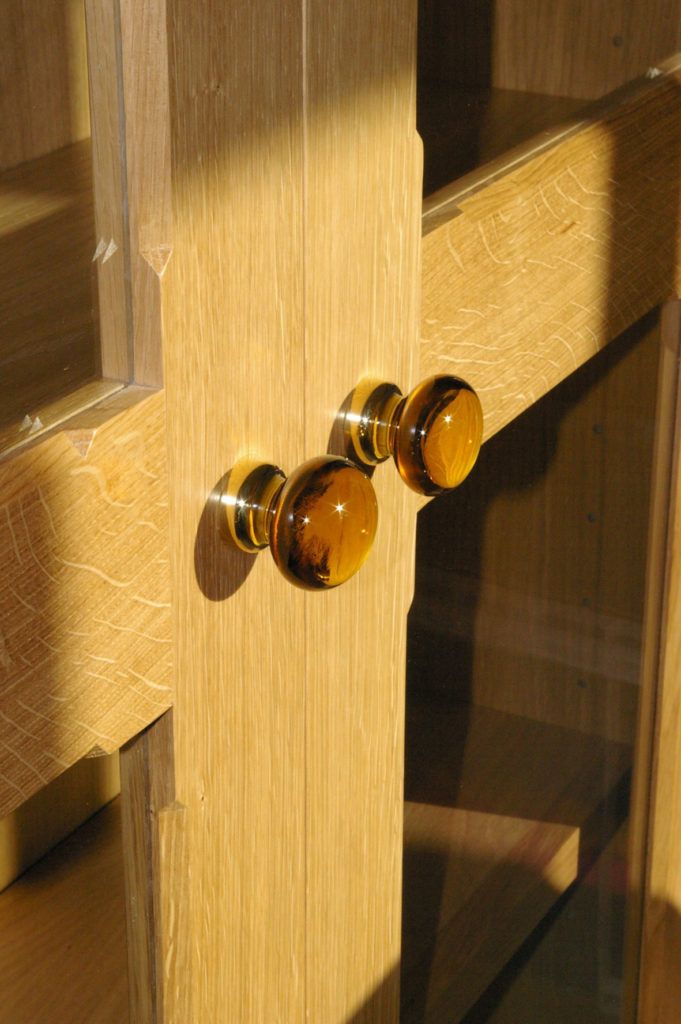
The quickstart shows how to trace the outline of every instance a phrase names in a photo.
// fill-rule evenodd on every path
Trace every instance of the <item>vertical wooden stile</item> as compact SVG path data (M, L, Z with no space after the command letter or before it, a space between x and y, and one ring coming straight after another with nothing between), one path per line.
M225 472L243 455L275 462L286 471L327 449L343 399L364 374L378 374L411 387L416 349L421 153L415 130L415 11L405 3L331 5L300 0L193 4L167 0L172 250L164 251L159 282L166 388L176 680L172 750L154 736L157 724L123 754L128 808L130 902L144 879L146 911L133 921L133 943L145 963L133 1011L143 1023L323 1021L327 1024L397 1021L402 845L402 763L406 612L410 598L416 506L390 466L376 476L381 519L375 550L359 576L333 593L305 594L280 578L267 552L253 559L228 552L218 536L211 497Z

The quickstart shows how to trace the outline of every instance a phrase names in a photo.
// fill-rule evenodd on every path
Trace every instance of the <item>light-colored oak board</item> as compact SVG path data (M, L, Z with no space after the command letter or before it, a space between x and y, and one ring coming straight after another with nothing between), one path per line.
M307 877L307 1016L312 1021L386 1023L397 1020L399 995L403 727L406 615L412 591L415 501L391 465L373 474L379 509L378 535L369 559L357 576L331 594L308 596L305 614L306 643ZM407 0L394 0L368 5L361 0L336 5L314 0L307 3L305 182L305 456L326 450L334 417L348 393L364 375L394 381L406 389L416 382L418 320L421 154L415 130L415 7Z
M85 758L76 763L6 817L0 818L0 890L4 889L28 868L118 794L120 790L118 755Z
M387 474L379 486L385 514L375 550L360 579L331 594L303 594L278 576L266 552L256 559L239 558L221 548L207 499L224 473L244 454L274 460L286 470L327 449L335 417L350 389L366 371L412 380L420 219L419 151L414 122L414 14L406 4L338 5L291 3L204 5L200 17L183 3L170 3L168 23L173 225L172 253L161 279L165 387L167 396L177 694L174 710L174 802L150 820L159 854L153 905L161 908L157 935L165 974L157 1003L167 1020L220 1019L226 1011L243 1020L394 1020L398 1012L395 965L399 950L401 720L404 616L409 595L410 521L398 483ZM385 567L401 585L386 599Z
M3 126L0 148L0 170L15 166L89 136L89 114L84 13L82 0L7 0L0 9L0 122Z
M93 424L103 414L91 410L67 422L61 430L0 464L0 552L4 569L0 583L0 813L6 814L92 749L111 752L160 715L171 704L171 658L163 394L136 389L137 404L125 407L131 396L124 394L108 399L104 423Z
M629 747L597 740L574 731L470 705L408 700L405 826L405 892L403 966L403 1020L431 1024L460 1019L581 870L598 853L603 808L625 782L631 756ZM612 792L605 791L604 779L611 780Z
M17 431L27 414L34 418L40 407L93 378L98 371L97 345L92 306L91 263L95 247L91 173L91 146L87 139L0 173L0 393L0 431Z
M55 849L0 895L0 954L4 966L0 976L0 1024L62 1024L66 1021L94 1024L126 1024L128 1020L128 983L125 958L125 911L119 801L114 801Z
M304 421L302 7L299 0L223 3L211 0L197 9L181 0L170 0L167 19L172 169L173 250L160 283L166 401L175 672L174 739L175 804L150 820L159 845L155 905L167 909L156 923L162 974L156 1005L163 1005L165 1024L197 1020L303 1020L305 1003L305 595L279 576L268 552L249 558L224 547L207 503L216 485L241 455L272 460L288 472L314 453L304 450ZM168 766L157 759L151 770L167 774Z
M86 0L90 81L97 246L96 261L102 370L105 376L149 386L162 386L160 279L170 253L171 232L168 97L165 3L161 0L142 5L122 0Z
M511 158L505 171L481 172L478 182L440 196L425 216L422 262L421 374L454 371L470 381L479 390L485 414L486 436L491 436L650 309L674 293L678 283L677 246L681 155L678 142L681 119L681 82L675 70L678 60L656 79L612 99L609 110L545 148Z
M136 1024L161 1024L164 1019L163 990L161 979L169 964L162 957L164 946L162 928L166 909L159 903L160 889L156 881L162 865L162 857L167 854L162 842L163 818L173 814L174 796L172 711L169 711L145 731L132 739L121 751L122 826L127 904L127 941L130 1005ZM166 871L172 866L165 864Z

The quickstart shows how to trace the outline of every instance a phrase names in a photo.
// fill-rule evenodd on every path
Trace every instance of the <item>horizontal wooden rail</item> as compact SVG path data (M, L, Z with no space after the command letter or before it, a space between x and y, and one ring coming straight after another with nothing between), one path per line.
M0 464L0 564L0 783L0 818L86 754L113 751L159 716L171 703L171 656L163 393L129 388L67 422L62 429Z
M454 372L469 380L480 392L485 412L486 436L494 434L648 311L677 292L681 172L681 57L652 72L653 76L623 88L587 110L580 122L540 137L434 195L426 204L423 223L421 373Z

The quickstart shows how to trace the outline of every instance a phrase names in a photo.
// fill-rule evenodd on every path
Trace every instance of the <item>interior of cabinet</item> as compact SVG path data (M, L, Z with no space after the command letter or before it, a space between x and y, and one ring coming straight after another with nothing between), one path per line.
M618 1021L631 992L623 988L624 963L634 945L636 907L626 906L637 846L629 828L633 778L649 769L635 742L642 719L642 691L652 692L643 654L650 508L658 404L659 326L651 313L485 445L475 472L458 491L431 502L418 516L415 598L410 612L406 745L402 1024L491 1024L544 1019L595 1024ZM534 0L420 0L419 9L418 127L424 144L424 210L435 208L456 181L518 146L518 156L589 118L592 102L641 75L654 76L656 64L681 47L681 8L670 0L639 6L620 0L604 5Z
M485 445L474 472L458 490L434 500L418 516L415 596L409 622L407 711L402 1024L465 1021L469 1024L506 1020L489 991L514 961L522 980L527 950L561 902L598 876L614 838L626 835L641 687L647 547L657 401L659 326L653 314L614 342ZM626 857L620 855L598 891L624 933L624 894L611 892L612 872L626 879ZM617 1013L578 1018L574 998L602 1003L601 978L591 978L585 995L578 982L561 1020L617 1021ZM600 956L598 930L585 927L594 957ZM612 985L619 992L622 964L612 970Z
M0 139L0 410L0 454L112 391L112 382L102 382L96 322L95 235L84 0L15 0L2 6L0 14L0 108L4 130Z
M125 909L119 800L112 802L60 844L0 895L0 954L4 966L0 976L0 1024L29 1024L86 1021L90 1024L126 1024L129 1018L125 931Z
M446 0L419 0L419 58L417 96L417 123L424 145L424 193L427 197L513 148L574 124L591 102L655 68L656 63L681 49L681 11L675 0L663 0L639 5L617 0L604 4L558 0L547 5L543 0L468 0L454 4Z

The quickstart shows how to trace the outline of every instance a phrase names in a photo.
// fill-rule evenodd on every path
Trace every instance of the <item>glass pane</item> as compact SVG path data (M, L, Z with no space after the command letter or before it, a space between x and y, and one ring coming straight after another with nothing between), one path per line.
M655 437L659 344L658 320L652 316L621 337L485 445L475 471L462 487L429 503L419 514L415 595L409 623L406 776L402 1024L519 1024L617 1022L626 1002L628 930L636 926L626 899L629 874L630 806L638 715L651 687L641 685L650 499Z

